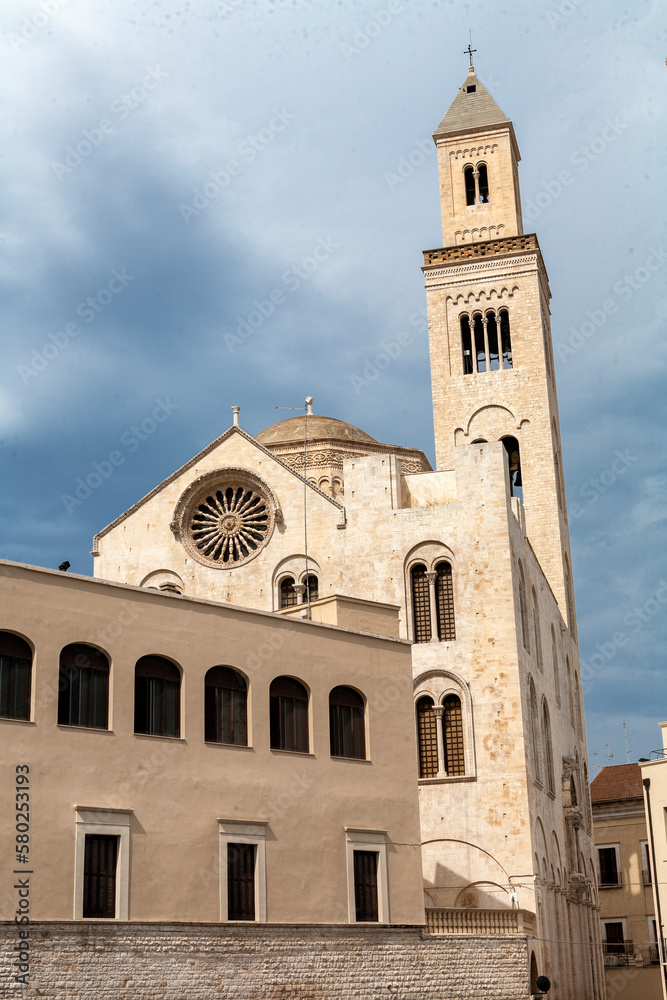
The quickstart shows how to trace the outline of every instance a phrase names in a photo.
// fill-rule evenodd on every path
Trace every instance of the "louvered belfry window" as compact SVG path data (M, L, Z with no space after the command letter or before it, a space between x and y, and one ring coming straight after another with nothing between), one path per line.
M414 628L414 639L416 643L430 641L431 637L430 603L429 584L426 575L426 567L418 564L411 569L411 582Z
M456 639L452 574L452 566L447 562L440 562L436 568L436 595L438 634L441 641L452 641Z
M354 850L354 857L355 914L357 922L377 922L379 918L378 909L378 888L377 879L378 853L374 851L360 851Z
M451 695L444 698L443 727L443 736L445 763L445 769L448 776L465 775L465 767L464 745L461 700L457 695Z
M282 608L296 606L297 602L297 594L294 588L295 582L292 577L286 577L281 581L280 588L280 607Z
M119 837L111 835L85 835L83 894L83 918L114 918L116 914L116 875Z
M419 774L420 778L436 777L438 772L437 721L431 698L423 697L417 703L417 721L419 756Z
M255 867L256 847L252 844L227 843L227 886L228 920L255 920Z

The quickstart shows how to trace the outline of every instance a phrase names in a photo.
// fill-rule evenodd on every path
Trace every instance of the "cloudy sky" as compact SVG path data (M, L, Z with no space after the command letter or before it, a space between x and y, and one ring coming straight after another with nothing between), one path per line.
M627 720L632 760L661 743L657 723L667 718L665 538L667 531L665 340L667 249L664 202L667 33L659 0L515 0L462 3L446 0L77 0L3 0L0 21L2 129L0 136L0 332L3 348L0 375L1 557L54 568L67 558L74 572L92 574L91 536L231 424L231 404L241 405L241 425L253 435L312 394L317 412L348 420L383 441L420 447L434 460L427 341L419 315L425 304L420 251L441 245L435 153L429 139L466 75L468 32L472 28L476 72L514 124L522 154L521 181L526 229L539 235L550 278L560 409L582 656L590 668L585 693L591 760L625 762L622 719ZM361 381L383 344L405 333L401 356L376 379ZM97 471L88 496L79 484Z

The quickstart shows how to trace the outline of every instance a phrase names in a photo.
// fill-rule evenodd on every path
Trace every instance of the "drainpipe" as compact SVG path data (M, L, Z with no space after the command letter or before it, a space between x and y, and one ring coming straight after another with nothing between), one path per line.
M650 778L644 778L642 782L645 789L649 824L649 831L653 872L653 879L655 887L655 897L659 931L658 940L658 947L663 983L663 995L667 997L667 971L665 961L663 929L660 901L660 891L657 873L650 796Z

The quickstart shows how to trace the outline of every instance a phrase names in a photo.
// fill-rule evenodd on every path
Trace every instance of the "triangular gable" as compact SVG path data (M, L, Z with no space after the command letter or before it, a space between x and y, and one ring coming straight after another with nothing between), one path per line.
M221 435L160 483L112 522L94 536L92 555L98 555L98 541L137 511L146 503L158 495L167 486L176 480L228 439L233 434L238 434L265 455L336 508L341 511L343 526L346 521L346 512L344 506L317 486L311 483L303 476L258 442L250 435L239 427L233 425Z

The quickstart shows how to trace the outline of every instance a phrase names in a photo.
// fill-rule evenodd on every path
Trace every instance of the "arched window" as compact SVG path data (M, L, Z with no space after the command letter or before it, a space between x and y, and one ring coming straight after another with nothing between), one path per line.
M308 692L300 682L292 678L283 676L273 680L270 689L270 745L272 749L285 750L307 753L309 749L308 718Z
M478 165L479 202L482 203L489 203L489 190L487 165L482 163Z
M576 715L576 728L579 739L583 739L583 725L581 707L581 701L579 679L578 671L575 668L574 675L574 695Z
M467 166L464 171L464 177L466 200L466 205L471 206L475 204L476 196L474 170L473 166Z
M552 738L551 734L550 717L546 699L543 699L543 716L542 720L544 751L544 760L545 766L547 787L550 792L555 793L555 784L553 760Z
M295 582L294 577L285 577L280 584L280 607L283 608L294 606L297 604L297 594L294 588Z
M436 569L436 600L438 636L441 641L452 641L456 639L453 592L452 568L449 562L444 561L437 564Z
M557 704L560 708L561 700L559 676L558 655L554 626L552 624L551 628L552 650L552 659L554 679L554 684L555 688Z
M181 675L174 663L160 656L148 655L138 660L135 669L135 733L140 734L174 737L180 737L180 691Z
M411 572L411 584L414 631L414 642L418 643L431 641L431 634L430 601L429 585L426 573L426 566L419 564L412 567Z
M476 314L473 318L473 331L474 347L475 365L477 373L482 373L487 371L488 365L487 351L485 341L484 323L481 314Z
M362 759L366 758L365 739L364 701L358 692L346 686L337 686L330 692L329 701L330 733L330 748L331 756Z
M304 599L309 599L310 601L314 601L318 600L319 592L319 585L317 576L313 575L309 575L304 581L306 588L306 595Z
M489 311L485 316L489 355L489 370L497 370L501 367L500 360L496 315L493 311Z
M510 483L510 495L519 497L523 501L522 477L519 443L516 438L512 436L506 436L501 439L507 453L508 459Z
M543 669L540 622L538 602L535 588L533 586L532 590L533 612L533 627L535 646L535 660L540 671L544 670Z
M473 362L470 317L466 314L462 314L460 318L461 342L462 346L463 366L463 374L472 374L474 369Z
M15 634L2 631L0 635L0 717L25 721L30 721L32 651L27 642Z
M522 640L523 645L527 652L530 652L530 647L528 626L527 613L527 600L525 580L523 568L519 560L519 595L520 613Z
M570 720L573 727L575 726L575 716L573 694L572 678L569 657L566 657L566 675L568 692Z
M434 711L433 700L426 696L419 699L416 706L420 778L436 777L439 769L438 762L437 717Z
M529 686L529 697L530 727L535 778L541 782L542 780L541 751L539 735L540 722L538 712L536 692L533 680L530 677Z
M205 677L205 741L210 742L247 746L247 684L244 678L239 672L228 666L215 666L208 670Z
M500 329L500 345L503 362L502 367L510 370L513 366L509 314L507 309L502 309L499 311Z
M70 644L61 651L59 673L58 714L58 725L64 725L108 729L109 661L101 651L85 644Z
M443 705L444 709L442 719L444 756L445 770L448 776L465 775L465 759L461 699L455 695L449 695L444 700Z
M574 601L574 596L571 577L569 560L566 552L564 556L565 576L565 587L567 607L568 625L572 636L576 638L576 627Z

